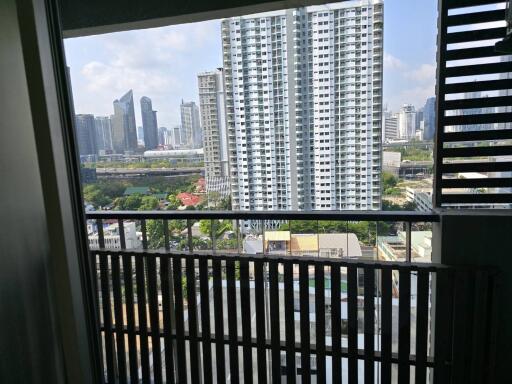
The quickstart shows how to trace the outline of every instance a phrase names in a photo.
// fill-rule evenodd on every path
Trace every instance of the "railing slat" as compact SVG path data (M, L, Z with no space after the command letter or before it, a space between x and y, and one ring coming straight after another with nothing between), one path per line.
M468 349L472 352L470 356L470 383L481 383L485 382L484 370L484 366L483 362L486 362L486 342L488 342L486 332L489 328L489 319L490 315L488 307L489 281L488 271L477 271L472 274L474 281L474 294L473 319L473 327L471 331L472 335L472 345Z
M152 367L155 384L163 383L162 374L162 368L160 335L159 314L156 263L156 258L152 257L147 259L147 270L148 280L147 284L148 290L148 299L150 319L151 335L151 345L153 366Z
M272 383L281 383L281 370L280 331L280 315L279 290L278 267L278 263L269 263L269 285L270 307L271 338L271 342L272 374Z
M381 348L381 380L383 384L391 384L391 367L392 345L392 300L393 278L393 270L390 268L381 269Z
M121 284L119 255L111 255L112 279L112 284L114 307L115 329L116 337L117 360L119 379L120 383L127 383L126 351L125 346L125 336L123 328L124 322L122 297Z
M398 383L401 384L410 382L410 365L409 361L410 355L410 333L411 329L410 325L411 321L410 311L411 307L411 278L410 271L406 268L399 268L399 293L398 326L398 356L399 360L398 369Z
M189 255L186 259L186 269L187 291L187 307L188 317L189 339L190 367L191 383L200 383L200 358L199 354L198 331L197 308L196 282L195 265L195 258Z
M237 313L236 290L235 261L229 260L226 264L227 292L228 327L229 337L229 348L230 374L231 382L239 383L239 373L238 340L238 326Z
M241 259L240 264L240 288L241 310L242 329L243 351L244 383L252 383L253 381L252 352L251 339L251 309L250 296L249 273L249 264L247 260Z
M212 372L212 361L210 317L210 293L208 278L208 260L205 258L199 258L199 270L200 292L201 325L202 345L203 365L203 370L204 384L212 383L213 379Z
M427 378L426 371L428 336L429 297L429 273L426 271L419 271L417 277L417 284L416 327L416 356L415 379L415 384L426 383Z
M145 257L137 257L135 261L136 273L136 291L138 315L139 335L140 355L142 379L143 382L150 382L149 352L147 326L146 298L145 277L145 267L144 265Z
M103 317L104 333L107 374L108 383L113 383L115 379L115 365L114 336L112 330L112 316L110 295L108 261L108 254L100 254L99 258L100 260L101 297L103 312Z
M455 272L454 285L453 320L453 349L458 352L453 354L452 369L452 376L451 378L453 383L465 383L469 382L469 359L470 357L468 352L471 345L471 317L467 316L470 311L471 304L468 295L470 291L470 278L469 273L462 271Z
M358 382L358 358L357 354L358 344L358 302L357 291L358 287L357 280L357 268L353 267L347 267L347 274L348 306L347 312L348 316L348 378L350 384Z
M123 270L124 288L126 311L128 342L128 350L130 373L130 382L135 383L139 380L137 353L137 346L135 328L134 296L133 275L132 258L130 254L122 254Z
M375 380L374 377L375 365L374 358L375 348L374 344L375 322L375 304L374 300L375 294L375 271L371 268L365 268L364 271L364 342L365 362L364 379L366 384L373 384Z
M316 328L316 339L317 373L317 383L325 383L326 381L325 335L325 273L323 264L320 263L315 265L315 306Z
M263 272L264 266L264 262L260 261L256 261L254 264L255 288L255 300L256 322L257 355L258 383L267 383L267 365L266 350L265 346L266 340L265 323L266 325L265 308L265 302L268 292L266 292L264 284L264 277Z
M173 278L175 298L175 305L176 351L177 373L178 378L177 382L182 383L187 383L187 369L184 327L184 310L183 301L182 258L180 257L173 257Z
M165 347L165 361L166 383L175 383L174 370L174 349L172 337L173 321L171 314L172 298L172 290L171 292L172 283L169 271L170 266L168 257L162 257L160 262L161 274L162 307L163 317L164 349Z
M311 370L310 335L310 321L309 298L309 265L307 262L299 263L299 279L300 323L301 349L301 371L302 383L309 383L310 381Z
M283 263L284 269L284 296L285 302L284 306L285 312L285 334L286 356L286 365L287 383L296 383L295 345L295 330L294 307L294 298L293 275L293 263L289 262Z
M341 357L342 345L341 341L342 339L341 316L341 279L340 268L334 264L331 268L331 312L332 334L332 383L341 383L342 379L342 364Z
M215 352L216 361L217 383L222 383L226 382L225 356L224 333L223 296L221 261L217 259L212 262L213 285L214 299L214 313L216 345L216 354Z
M434 384L442 384L450 381L451 375L451 364L452 352L451 343L452 339L453 299L453 279L451 270L440 270L436 272L435 287L436 296L435 297L435 309L434 326L435 330L434 339L434 354L435 358L434 367Z

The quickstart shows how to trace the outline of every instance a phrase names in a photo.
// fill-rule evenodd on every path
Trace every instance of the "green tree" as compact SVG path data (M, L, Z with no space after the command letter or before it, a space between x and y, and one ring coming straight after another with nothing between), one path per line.
M383 189L386 190L390 188L394 188L397 185L398 181L398 180L392 173L384 171L382 174Z
M96 208L98 208L110 204L112 201L101 189L98 185L94 184L89 184L84 187L83 192L84 200L92 204Z
M115 209L118 210L138 210L142 202L142 196L139 194L134 194L129 196L117 198L115 201Z
M138 209L138 210L143 211L152 210L156 210L159 206L159 201L156 197L152 196L143 196L141 199L141 203Z
M170 194L167 199L169 203L167 207L168 210L174 210L178 209L181 205L181 201L175 196L177 195Z
M199 224L199 228L202 233L208 236L212 235L211 234L212 228L212 224L213 224L215 239L219 238L227 231L232 229L232 222L228 220L204 220L200 220Z

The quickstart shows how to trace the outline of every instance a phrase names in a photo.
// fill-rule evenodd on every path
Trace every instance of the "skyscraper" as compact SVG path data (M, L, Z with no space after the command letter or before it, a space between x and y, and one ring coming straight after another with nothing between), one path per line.
M111 118L107 116L97 116L95 118L96 140L98 152L101 151L108 151L112 150L112 135Z
M182 144L181 135L181 131L182 131L180 126L175 126L172 130L170 136L172 139L171 145L175 148L179 148Z
M150 98L144 96L140 99L141 109L141 114L143 126L143 133L145 149L150 150L155 149L158 145L158 133L156 113L152 108L152 102Z
M76 136L80 155L92 155L97 154L96 136L95 123L94 116L90 114L79 114L75 116L75 120Z
M132 90L130 90L118 100L113 101L114 110L114 114L112 118L112 142L113 148L116 153L122 153L126 151L133 151L137 150L137 137L133 98L133 94Z
M383 126L384 124L383 131L384 132L383 139L385 141L396 140L398 136L398 119L397 114L394 114L390 111L385 111L383 115L384 115L383 120Z
M165 142L168 130L166 127L159 127L158 130L158 141L159 145L163 145L162 146L166 144Z
M180 107L181 111L181 144L190 148L200 148L202 145L202 134L201 130L199 114L199 110L195 102L182 102Z
M206 176L206 187L208 192L213 191L218 192L222 195L227 195L229 192L229 179L226 120L225 113L225 102L223 68L216 69L218 70L198 74L199 100L202 132L203 136L204 156Z
M415 137L416 129L416 112L414 106L410 104L404 104L401 109L398 115L398 135L400 139L410 140Z
M424 115L424 140L433 140L435 132L436 120L435 111L436 97L431 97L426 100L423 113Z
M380 205L380 190L382 106L382 52L383 4L381 0L363 0L356 3L349 2L293 9L255 17L236 17L222 21L222 30L229 156L233 209L252 210L309 209L323 210L346 209L378 209Z

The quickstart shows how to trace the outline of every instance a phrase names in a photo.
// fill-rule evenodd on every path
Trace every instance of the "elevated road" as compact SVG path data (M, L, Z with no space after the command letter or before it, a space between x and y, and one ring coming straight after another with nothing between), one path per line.
M181 176L200 175L205 172L203 167L188 167L186 168L96 168L97 177L132 177L155 176L176 177Z

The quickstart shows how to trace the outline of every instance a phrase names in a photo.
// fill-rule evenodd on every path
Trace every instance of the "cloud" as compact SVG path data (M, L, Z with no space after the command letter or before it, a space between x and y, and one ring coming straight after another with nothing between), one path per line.
M388 53L384 52L383 60L384 68L390 70L401 70L405 68L405 64L399 59Z
M412 70L408 71L404 73L405 78L411 80L422 83L431 82L435 79L436 75L436 66L432 64L421 64L420 66Z

